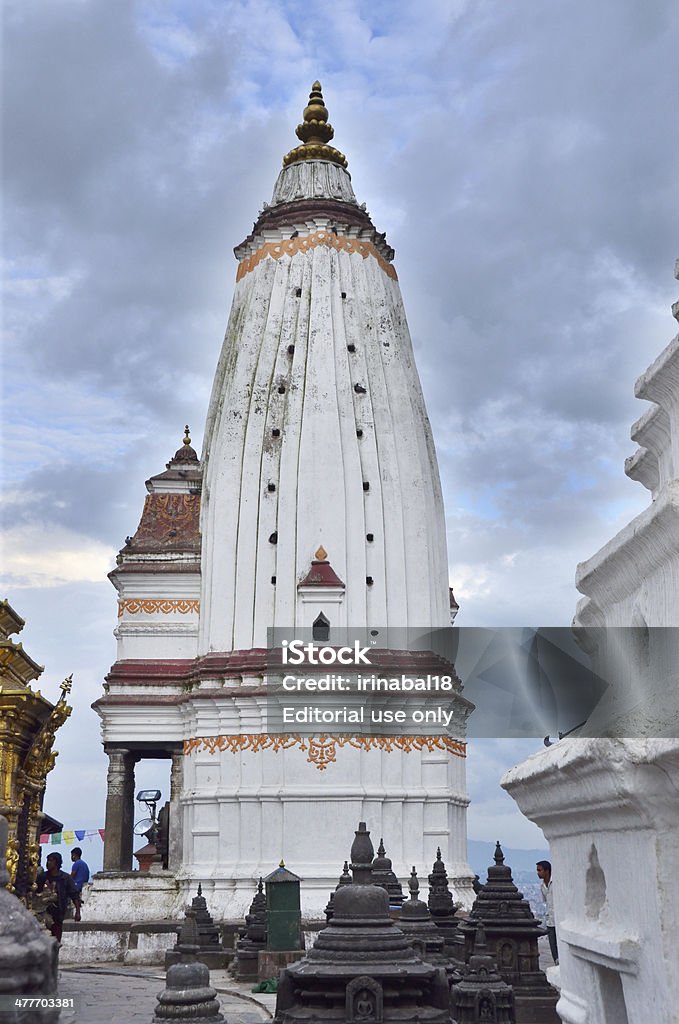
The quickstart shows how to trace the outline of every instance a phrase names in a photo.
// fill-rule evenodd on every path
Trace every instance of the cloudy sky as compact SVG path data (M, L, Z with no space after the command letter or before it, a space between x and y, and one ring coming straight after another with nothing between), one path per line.
M61 753L47 793L49 811L74 827L103 825L105 759L99 747L98 721L89 708L114 657L115 593L105 577L126 535L135 531L148 477L163 468L188 422L199 447L213 373L226 324L235 272L232 249L245 235L270 192L314 78L321 78L339 149L347 154L355 190L396 250L396 261L439 455L448 520L451 579L461 606L460 625L567 625L575 609L574 569L648 502L643 488L623 475L630 425L644 410L633 396L633 382L671 338L677 232L679 146L674 101L679 9L673 0L593 0L589 3L485 0L318 0L315 4L260 0L6 0L4 7L4 155L5 203L3 592L27 622L22 638L31 655L46 666L42 689L56 697L59 679L73 671L76 711L58 739ZM502 771L537 745L487 741L470 760L470 835L516 846L538 846L539 834L496 787ZM73 786L81 796L74 822Z

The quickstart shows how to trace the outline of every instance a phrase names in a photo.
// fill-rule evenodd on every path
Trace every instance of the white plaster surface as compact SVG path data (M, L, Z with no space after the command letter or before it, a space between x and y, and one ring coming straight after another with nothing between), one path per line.
M87 923L129 920L136 923L169 919L177 901L178 886L174 875L169 872L156 873L136 872L111 875L96 875L93 879L91 888L84 905L84 919Z
M555 916L559 943L561 1000L557 1008L565 1022L675 1024L679 1017L679 974L677 956L679 929L679 888L676 883L679 858L679 740L625 740L567 738L506 773L502 782L524 813L541 827L549 843L553 872Z
M199 652L265 647L268 626L292 627L301 619L301 601L296 589L322 543L337 574L346 584L346 618L350 626L446 626L449 622L448 572L444 514L436 457L397 282L388 277L374 258L318 246L291 256L264 259L239 281L211 400L203 452L204 488L201 510L203 545ZM277 546L267 542L274 529L278 534ZM272 438L272 428L281 429L281 438Z

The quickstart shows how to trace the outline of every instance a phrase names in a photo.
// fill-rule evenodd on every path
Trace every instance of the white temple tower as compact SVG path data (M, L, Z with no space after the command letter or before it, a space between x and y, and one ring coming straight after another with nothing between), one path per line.
M148 486L155 492L174 488L190 512L169 537L155 532L154 550L140 550L137 533L123 550L112 578L121 595L118 659L107 680L107 694L96 704L115 775L109 798L111 841L106 867L127 869L130 851L123 838L134 761L142 756L174 756L169 865L183 889L199 879L214 914L240 916L252 897L252 880L272 869L281 857L303 880L304 910L318 916L347 853L357 820L365 820L375 836L383 835L397 874L406 877L413 863L428 869L440 845L457 897L470 905L472 874L466 863L466 797L464 743L362 738L304 740L266 735L264 675L268 628L323 625L334 628L446 627L451 613L444 512L434 445L415 364L391 249L356 200L344 156L328 144L334 136L317 82L297 132L302 144L287 154L270 203L265 205L247 239L237 247L237 285L208 413L202 460L184 450ZM436 671L436 659L402 650L385 654L390 665ZM195 556L195 503L200 502L200 567Z

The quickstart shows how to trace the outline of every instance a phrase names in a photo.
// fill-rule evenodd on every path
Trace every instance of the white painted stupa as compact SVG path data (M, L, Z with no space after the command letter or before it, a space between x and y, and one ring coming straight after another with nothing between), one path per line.
M239 264L232 308L214 383L200 462L188 436L164 473L152 478L139 528L122 549L111 577L119 596L118 654L96 706L110 760L104 866L112 902L132 865L134 762L147 757L172 758L167 869L154 871L153 911L182 906L199 881L215 918L240 918L253 898L253 881L284 861L302 880L303 912L320 917L360 819L385 843L398 877L407 878L414 863L426 874L440 845L456 897L470 907L472 874L466 859L465 743L451 739L275 736L265 732L266 654L269 628L324 627L330 639L337 628L447 627L451 613L444 511L436 457L391 250L355 197L345 157L329 144L334 135L317 81L297 131L301 144L286 156L272 195L247 238L234 250ZM384 664L399 670L436 671L436 658L402 649L383 652ZM462 715L470 707L460 694L456 696Z

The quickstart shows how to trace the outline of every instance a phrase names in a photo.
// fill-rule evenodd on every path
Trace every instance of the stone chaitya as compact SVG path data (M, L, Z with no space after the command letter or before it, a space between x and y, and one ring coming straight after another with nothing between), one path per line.
M386 854L383 840L381 837L376 858L372 863L373 883L385 888L389 896L389 904L391 908L399 908L403 905L404 897L402 886L392 868L392 861Z
M215 924L207 908L207 902L202 893L202 886L199 882L197 893L192 900L190 911L186 911L195 921L197 931L198 947L197 958L211 969L222 969L226 967L229 960L229 954L222 945L219 929ZM177 945L166 953L165 962L166 967L181 960L181 952L179 948L180 939Z
M345 1023L362 1021L377 1024L417 1022L432 1024L450 1024L450 996L445 971L423 960L416 954L407 938L390 917L387 890L373 884L371 868L374 851L365 823L360 822L351 851L353 882L336 889L334 914L327 927L320 932L313 947L303 959L282 970L279 982L275 1018L276 1024L308 1021L314 1018Z
M462 979L452 990L451 1006L453 1015L452 1024L515 1024L512 988L501 977L494 958L487 948L483 922L477 921L472 937L473 949ZM535 1019L541 1022L542 1018Z
M260 876L256 892L245 918L245 926L240 929L239 936L236 946L236 956L232 969L237 980L256 980L258 975L258 953L266 948L267 930L266 901L263 880Z
M464 962L464 941L458 928L458 922L455 915L460 906L454 902L449 888L447 872L439 846L437 850L436 859L428 878L429 887L428 900L428 906L433 922L443 933L447 952L456 960Z
M179 1024L210 1022L219 1024L225 1020L219 1009L216 990L209 985L210 975L208 966L200 959L200 939L195 910L189 908L186 913L177 945L180 960L167 967L165 988L159 995L152 1024L166 1024L169 1020Z
M117 657L96 707L109 760L103 889L107 895L106 912L123 913L133 881L115 876L131 869L135 762L158 757L172 761L166 887L154 898L153 917L177 917L200 879L216 919L240 920L251 899L253 883L284 851L304 879L302 910L306 918L320 919L336 874L335 829L350 832L368 796L378 835L389 830L400 837L393 867L399 878L428 858L433 835L441 843L456 894L470 908L472 874L466 861L465 721L472 709L457 683L449 695L460 735L414 736L276 734L270 730L266 697L273 682L267 653L272 631L310 631L320 622L332 647L346 630L379 629L389 645L371 652L381 675L455 675L453 664L431 651L410 648L413 631L446 629L455 609L451 604L444 507L435 451L391 247L355 194L345 155L328 143L334 135L319 83L315 82L297 132L300 142L286 155L269 201L260 209L250 234L234 249L237 263L232 309L214 379L200 459L187 438L164 472L152 478L140 526L121 550L111 580L118 592ZM308 820L314 821L314 844L306 842Z
M443 931L435 925L427 905L419 897L419 882L414 865L408 883L410 898L404 902L398 923L399 927L410 941L414 949L425 961L444 968L450 986L459 981L461 977L445 950L445 937Z
M345 860L342 873L334 890L331 891L328 902L325 908L326 923L329 923L334 913L334 904L335 892L341 887L345 885L351 884L352 880L349 870L348 862Z
M513 882L511 868L504 864L504 853L497 841L493 865L488 868L487 881L477 896L468 919L459 923L459 930L464 935L467 963L473 952L477 926L481 921L490 952L496 958L498 969L503 980L513 987L516 1024L561 1024L555 1009L558 996L539 967L538 938L546 933L534 916L528 903Z

